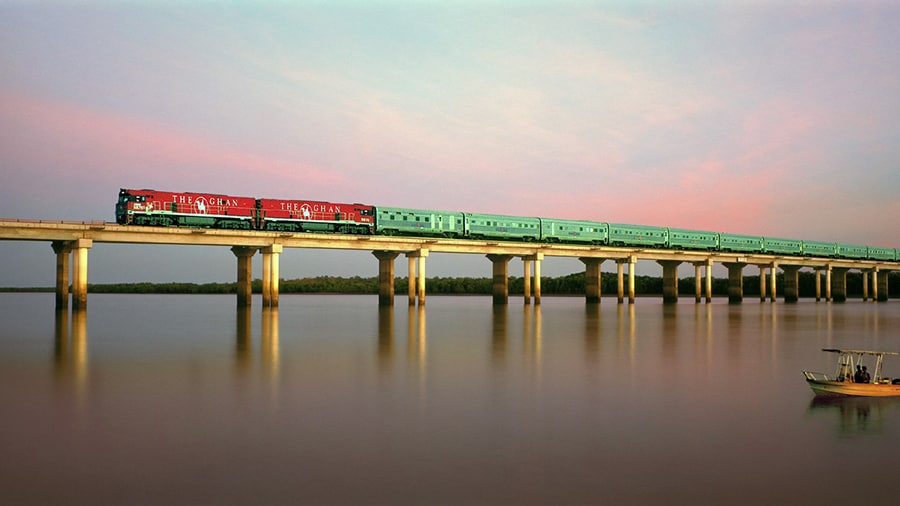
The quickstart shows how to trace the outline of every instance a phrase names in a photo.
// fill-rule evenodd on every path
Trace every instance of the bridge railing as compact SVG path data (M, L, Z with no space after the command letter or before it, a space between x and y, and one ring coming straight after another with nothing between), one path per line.
M77 225L98 226L102 225L113 224L102 220L91 220L87 221L83 220L47 220L33 219L11 218L4 218L0 217L0 222L32 223L35 224L58 224Z

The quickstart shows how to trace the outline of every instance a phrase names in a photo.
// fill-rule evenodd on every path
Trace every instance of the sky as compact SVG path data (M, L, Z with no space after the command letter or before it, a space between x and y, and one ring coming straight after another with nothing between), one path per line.
M0 218L113 221L118 188L144 188L608 221L900 248L900 198L900 3L889 1L502 1L498 0L402 1L0 1ZM232 281L237 265L228 248L96 244L89 254L89 282ZM0 242L0 286L52 286L56 261L48 243ZM377 262L369 253L287 250L281 261L282 278L328 275L377 275ZM428 276L490 276L490 262L478 255L429 256ZM542 263L543 275L562 275L584 269L578 260L548 259ZM398 276L405 274L405 262L397 261Z

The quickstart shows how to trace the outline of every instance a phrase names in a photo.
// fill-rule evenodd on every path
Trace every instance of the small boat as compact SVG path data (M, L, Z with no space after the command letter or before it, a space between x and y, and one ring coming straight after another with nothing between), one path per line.
M826 348L821 351L838 354L837 368L834 378L830 378L825 374L803 370L807 383L816 395L831 396L860 396L873 397L900 396L900 379L891 380L883 376L882 367L884 355L900 355L900 352ZM870 379L856 375L857 367L868 374L867 367L863 365L863 357L873 357L875 363Z

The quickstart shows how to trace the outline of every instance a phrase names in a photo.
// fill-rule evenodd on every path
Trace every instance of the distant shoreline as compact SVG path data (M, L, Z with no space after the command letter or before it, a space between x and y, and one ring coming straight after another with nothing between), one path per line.
M299 294L378 294L378 280L374 277L350 277L321 276L310 278L279 280L279 295ZM173 294L236 294L237 282L222 283L138 282L129 283L88 284L88 293ZM426 279L426 292L430 295L491 295L493 291L493 278L453 277L435 277ZM585 273L573 273L565 276L541 278L541 295L564 295L583 296L585 292ZM663 282L661 277L635 276L635 295L659 295L663 293ZM815 296L815 273L800 272L799 277L799 297ZM605 296L618 294L618 279L616 273L603 273L601 279L601 293ZM862 273L847 273L847 295L853 297L863 294ZM0 287L0 293L54 293L55 287ZM679 296L691 296L695 294L695 277L679 278ZM759 294L759 276L744 276L744 295L751 296ZM728 278L712 278L712 296L728 296ZM524 278L509 276L508 289L511 296L524 295ZM889 276L888 294L900 294L900 272ZM395 278L394 290L398 296L408 292L407 278ZM257 294L262 293L262 281L257 279L252 282L252 293ZM783 277L779 274L777 284L783 287Z

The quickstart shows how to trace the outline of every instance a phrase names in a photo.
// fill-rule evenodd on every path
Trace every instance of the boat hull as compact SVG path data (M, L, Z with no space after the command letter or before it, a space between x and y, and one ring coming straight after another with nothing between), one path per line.
M829 396L854 396L879 397L900 396L900 385L885 383L863 383L841 382L828 380L806 379L807 383L816 395Z

